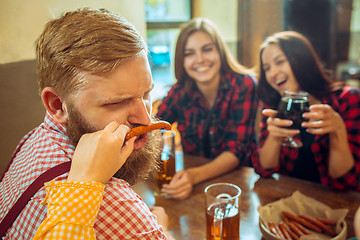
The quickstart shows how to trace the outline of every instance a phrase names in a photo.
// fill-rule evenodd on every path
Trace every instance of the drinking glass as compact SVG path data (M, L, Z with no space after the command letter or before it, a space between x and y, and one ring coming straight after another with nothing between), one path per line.
M302 113L309 111L308 93L303 91L296 92L284 91L284 95L282 97L278 107L278 112L277 117L283 119L288 119L293 121L292 125L287 128L291 129L301 129L301 123L307 120L302 117ZM286 137L281 145L289 147L298 148L303 146L301 140L296 140L291 137Z
M160 141L160 146L161 150L159 162L159 170L155 173L155 177L157 184L158 189L157 190L156 195L159 196L166 198L168 196L167 195L161 192L162 185L165 183L170 183L170 182L176 171L175 166L176 166L175 161L175 131L161 130Z
M217 183L209 185L205 188L206 208L206 240L239 240L240 234L240 221L239 200L241 194L241 190L238 186L228 183Z

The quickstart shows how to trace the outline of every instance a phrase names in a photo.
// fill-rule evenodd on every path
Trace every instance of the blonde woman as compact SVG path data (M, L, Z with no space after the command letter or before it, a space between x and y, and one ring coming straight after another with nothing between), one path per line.
M206 18L195 18L183 26L178 37L175 54L175 76L177 81L170 90L159 107L157 117L172 123L177 121L184 153L209 158L209 163L198 167L186 169L177 172L171 182L163 185L162 191L173 198L182 199L188 197L192 190L193 185L214 177L221 175L233 169L239 165L250 165L250 154L255 147L254 122L258 103L255 92L255 85L256 81L251 71L237 62L230 53L215 24Z

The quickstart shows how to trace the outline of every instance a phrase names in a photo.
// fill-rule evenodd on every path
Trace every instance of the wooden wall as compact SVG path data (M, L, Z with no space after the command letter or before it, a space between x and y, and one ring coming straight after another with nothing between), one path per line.
M5 64L0 64L0 107L1 111L0 124L0 173L2 173L11 157L12 154L18 143L24 135L42 122L44 118L45 111L40 97L38 93L36 66L35 60L31 60L29 61L23 61Z

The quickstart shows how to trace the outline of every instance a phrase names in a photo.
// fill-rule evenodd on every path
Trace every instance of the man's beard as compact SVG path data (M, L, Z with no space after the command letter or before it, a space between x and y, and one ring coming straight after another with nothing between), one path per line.
M159 168L158 161L160 154L159 145L159 141L156 139L159 139L160 131L158 130L147 132L148 140L145 146L139 149L133 151L124 164L115 174L114 177L122 179L126 181L131 185L135 184L138 180L142 180L147 178L150 175L148 174ZM96 128L87 122L81 114L75 107L71 105L68 109L68 120L66 128L66 132L72 143L76 146L80 139L83 134L95 132L101 130Z

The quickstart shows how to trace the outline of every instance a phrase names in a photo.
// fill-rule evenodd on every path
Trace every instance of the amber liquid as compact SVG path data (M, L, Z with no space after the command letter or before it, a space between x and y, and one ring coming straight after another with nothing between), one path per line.
M300 129L301 127L301 122L306 121L302 116L302 114L307 111L309 111L309 103L307 99L290 99L287 97L283 97L280 102L278 108L278 113L277 117L283 119L288 119L293 121L292 127L291 125L287 128L294 129Z
M221 224L219 223L214 224L214 213L216 208L223 208L225 213L222 222L222 240L239 240L240 222L240 216L239 211L237 207L230 205L232 204L223 205L217 204L219 205L213 205L208 208L206 214L206 230L207 240L219 240L220 228ZM214 233L216 234L214 237Z
M155 176L157 183L158 186L161 190L162 185L165 183L169 183L174 175L175 173L175 155L170 153L162 153L161 156L160 166L160 170L155 174Z

